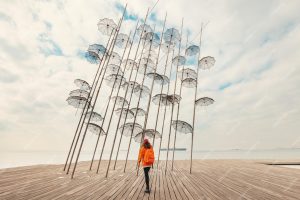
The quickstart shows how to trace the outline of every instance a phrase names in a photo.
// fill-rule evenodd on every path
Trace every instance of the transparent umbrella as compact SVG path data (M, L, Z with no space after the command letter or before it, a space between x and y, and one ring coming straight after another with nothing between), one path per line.
M156 48L158 47L160 43L160 39L157 33L152 32L148 32L144 34L143 38L145 41L146 48L147 47Z
M122 65L125 70L133 70L131 69L135 70L138 70L137 64L134 60L130 59L125 59L124 61L123 59Z
M90 85L85 81L81 79L75 79L74 82L76 86L83 90L86 90L87 91L91 89Z
M85 56L86 60L92 64L98 64L100 62L100 58L99 58L98 54L97 54L94 52L87 51L85 54Z
M68 102L68 104L76 108L83 109L87 100L85 97L75 96L72 96L68 97L66 101Z
M187 56L193 56L198 54L200 50L199 46L195 45L192 45L190 46L186 49L185 54Z
M170 42L166 42L162 44L161 48L164 53L168 53L169 51L169 53L173 51L171 50L173 50L175 45L172 43Z
M168 100L167 96L169 95L163 94L156 94L156 95L152 97L152 102L157 105L159 105L159 101L161 105L168 106L172 104L172 102Z
M123 102L124 104L124 106L128 106L128 101L124 98L120 96L115 96L111 98L111 101L114 102L116 101L116 105L119 106L123 106Z
M193 129L191 125L188 123L184 121L178 120L173 120L172 123L172 127L175 129L177 129L177 131L183 133L187 134L188 133L192 133Z
M173 65L178 66L184 65L186 62L186 58L183 56L175 56L177 57L173 58L172 63Z
M192 88L196 87L197 81L195 79L191 78L184 78L186 79L182 80L182 85L183 87Z
M137 143L143 142L142 139L142 137L155 138L153 137L157 138L161 138L161 134L157 131L153 129L146 129L142 131L135 135L134 138L135 142L139 142Z
M137 30L137 34L142 36L143 37L146 33L151 32L152 32L152 28L148 25L147 24L143 24L139 26Z
M150 90L147 86L143 85L142 87L142 85L138 85L136 88L135 94L138 96L141 95L141 97L145 97L149 95L150 94Z
M123 72L121 68L120 67L120 66L114 64L110 64L107 66L107 70L106 73L110 74L114 74L123 75Z
M121 63L121 58L119 54L115 52L112 52L110 58L109 63L112 64L120 65Z
M129 137L132 135L133 136L134 136L140 132L142 131L142 126L140 124L136 123L128 122L130 123L125 123L124 125L120 126L119 131L121 132L123 129L123 135Z
M128 44L130 44L130 39L128 35L121 33L119 34L117 35L119 36L117 36L115 45L120 48L125 48L128 40Z
M208 97L203 97L201 98L200 98L195 102L197 106L208 106L214 103L214 100L212 98Z
M86 115L86 119L89 119L90 115L93 115L91 117L91 121L102 121L103 119L103 118L99 113L95 112L93 112L89 111Z
M121 115L121 117L124 118L126 117L126 113L127 115L127 119L132 119L134 116L133 112L126 108L119 108L115 110L115 113L118 115L122 114Z
M117 26L113 20L112 19L104 18L105 19L100 19L97 25L98 25L98 29L102 34L107 35L111 35L115 30L116 32Z
M183 79L183 80L187 78L197 79L197 72L196 74L195 70L189 68L185 68L181 70L178 72L178 78Z
M71 96L76 96L88 98L89 94L89 92L85 90L77 89L76 90L72 90L69 94Z
M146 111L141 108L132 108L130 109L134 114L134 116L145 116L146 112Z
M139 67L138 73L143 74L145 73L146 70L146 73L149 73L154 71L154 67L155 65L153 61L151 59L147 58L141 58L139 62L139 66L138 69Z
M163 37L165 42L167 42L175 44L179 42L180 38L180 34L178 30L174 28L170 28L166 30Z
M138 89L139 84L137 82L133 81L128 81L130 82L125 82L122 86L122 88L126 90L128 86L128 91L132 91L132 89L135 93Z
M103 45L99 44L92 44L91 46L90 44L87 51L90 52L92 52L98 55L99 59L101 60L106 53L106 49Z
M93 133L97 135L104 135L106 134L102 128L103 127L101 127L98 125L94 123L89 123L88 126L88 130Z
M198 67L199 67L204 70L209 69L214 66L215 62L215 59L213 57L209 56L205 57L203 57L199 62Z
M121 75L113 74L110 75L105 78L105 79L108 86L111 87L118 88L120 84L122 85L126 82L125 78Z

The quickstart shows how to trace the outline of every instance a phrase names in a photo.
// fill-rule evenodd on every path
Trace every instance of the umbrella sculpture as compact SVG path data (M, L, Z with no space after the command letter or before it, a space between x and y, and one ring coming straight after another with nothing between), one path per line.
M109 37L106 46L97 43L89 45L85 55L88 62L95 64L99 64L91 86L87 81L75 78L74 82L78 89L72 90L67 100L68 104L76 108L83 109L77 126L64 168L68 174L76 151L77 153L71 177L73 178L86 134L87 130L97 135L97 139L90 167L90 171L101 134L104 138L97 170L98 174L103 151L108 148L106 142L106 137L113 137L108 166L106 172L107 177L117 135L120 134L114 167L115 168L123 135L130 138L127 151L124 172L126 168L127 161L132 139L140 144L144 137L153 138L153 147L155 138L159 138L158 166L161 146L165 124L170 126L166 138L169 150L171 128L175 129L175 137L177 132L185 134L191 134L191 154L190 173L192 169L192 162L195 120L195 106L208 106L214 103L214 99L207 97L197 98L197 92L199 69L208 70L215 64L215 60L212 56L200 57L201 48L202 26L199 45L187 45L183 52L181 51L183 32L183 21L180 32L174 27L165 29L166 17L161 34L155 31L155 26L151 27L147 22L149 10L143 20L138 20L132 38L130 34L120 33L127 7L125 7L123 14L117 24L112 19L104 18L99 20L97 26L101 34ZM195 89L193 118L192 125L185 121L178 120L179 112L179 104L182 99L181 92L182 87ZM103 91L103 81L111 88L105 90L110 90L107 101L98 95ZM98 101L98 97L101 98L100 102L105 105L105 112L100 114L94 110ZM194 56L198 56L198 65L185 68L185 63L195 63ZM158 106L154 116L149 115L151 104ZM116 121L117 125L115 130L110 130L111 121ZM149 127L148 121L152 118L155 122L155 128ZM158 127L159 115L163 115L162 126ZM173 119L174 107L177 103L177 117ZM179 96L176 89L179 79L180 91ZM135 122L139 116L143 126ZM159 92L155 94L154 85L159 87ZM108 122L108 127L104 130L102 126ZM167 106L171 106L170 115L168 114ZM167 116L171 116L170 121L166 120ZM162 105L164 112L159 112ZM109 110L111 103L114 107ZM174 150L176 139L174 139ZM115 131L113 135L110 131ZM167 171L167 161L165 171ZM116 94L112 95L115 90ZM100 122L99 126L96 122ZM151 85L148 85L149 80Z

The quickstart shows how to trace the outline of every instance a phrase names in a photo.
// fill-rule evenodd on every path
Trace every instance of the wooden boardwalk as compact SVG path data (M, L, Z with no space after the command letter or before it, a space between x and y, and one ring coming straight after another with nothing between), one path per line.
M119 161L116 170L110 170L108 179L104 177L107 161L102 162L102 167L99 174L95 174L95 170L88 171L89 162L81 162L78 166L78 170L73 180L62 171L62 165L42 165L4 169L0 170L0 199L73 199L169 199L175 200L184 199L188 200L193 199L197 200L204 199L216 199L220 200L229 199L258 199L271 200L278 199L282 200L295 199L300 199L300 169L292 169L276 166L272 166L252 161L230 160L200 160L194 161L193 174L189 174L188 169L189 165L189 161L175 161L174 170L164 173L164 161L158 169L152 169L150 174L152 190L150 194L144 194L144 182L143 171L136 177L135 161L129 162L128 168L125 174L122 169L124 162Z

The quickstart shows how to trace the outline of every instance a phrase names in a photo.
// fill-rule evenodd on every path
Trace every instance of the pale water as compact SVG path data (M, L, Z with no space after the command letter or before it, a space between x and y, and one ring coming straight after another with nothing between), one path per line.
M295 160L300 161L300 149L273 149L271 150L237 150L215 151L194 151L193 159L261 159L284 160ZM25 166L39 164L61 164L65 162L67 152L30 152L0 152L0 168L7 168L21 166ZM190 151L175 151L175 160L190 160ZM80 161L90 160L92 156L92 152L83 152L80 157ZM131 152L128 159L133 160L137 159L137 152ZM125 159L126 155L126 151L124 150L119 153L119 159ZM165 161L166 157L166 151L161 151L161 155L160 159ZM109 152L104 152L103 159L109 159ZM172 150L169 153L169 161L172 157ZM95 158L98 159L99 155ZM116 157L113 155L113 159Z

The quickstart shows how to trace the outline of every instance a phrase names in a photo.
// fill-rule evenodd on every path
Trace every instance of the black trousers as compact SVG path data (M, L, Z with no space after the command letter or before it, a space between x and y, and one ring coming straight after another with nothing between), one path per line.
M149 189L149 175L150 167L145 167L143 168L144 170L145 179L146 185L146 189L150 190Z

